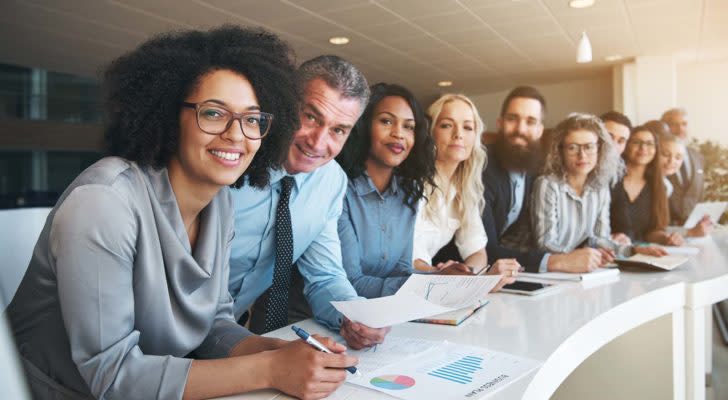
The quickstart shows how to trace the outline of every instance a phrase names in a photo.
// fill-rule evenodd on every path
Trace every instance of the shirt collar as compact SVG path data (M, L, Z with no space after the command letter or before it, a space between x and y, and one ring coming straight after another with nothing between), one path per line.
M293 177L294 181L294 185L297 190L300 191L300 188L307 177L313 172L293 174L290 174L283 168L279 169L270 169L270 186L272 187L280 182L284 177L289 176Z
M374 192L378 193L382 197L387 194L397 195L399 190L399 176L393 175L391 182L385 193L379 193L377 189L373 182L365 170L361 175L354 179L353 180L353 184L355 188L358 195L363 196L368 194Z
M520 180L524 180L525 178L525 172L523 171L508 171L509 175L511 181L515 182Z
M578 196L575 191L568 183L565 178L562 180L566 193L571 197L576 200L581 201L592 191L596 192L598 190L588 183L584 185L583 191L581 196Z

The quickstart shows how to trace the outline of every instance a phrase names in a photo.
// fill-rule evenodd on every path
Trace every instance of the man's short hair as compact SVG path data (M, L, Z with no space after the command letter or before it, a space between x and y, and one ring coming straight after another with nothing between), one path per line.
M631 122L629 118L625 115L617 111L610 111L600 116L600 119L604 122L610 121L627 127L631 131L633 127Z
M670 118L674 115L680 115L685 116L687 115L687 111L683 108L679 107L669 109L662 114L661 120L665 122L669 122Z
M366 79L362 73L351 63L335 55L322 55L309 60L300 65L298 69L298 83L301 90L311 81L317 79L321 79L325 82L332 88L339 91L345 98L354 98L360 101L362 111L367 104L370 94L370 90Z
M541 119L544 120L546 113L546 102L544 97L536 88L529 86L520 86L513 89L507 96L502 104L500 115L502 117L504 116L509 106L511 101L515 98L528 98L536 100L540 103L541 107Z

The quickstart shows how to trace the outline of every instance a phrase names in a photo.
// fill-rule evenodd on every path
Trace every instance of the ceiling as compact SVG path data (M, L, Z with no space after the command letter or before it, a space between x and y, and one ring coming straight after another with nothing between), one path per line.
M604 60L606 56L618 54L628 59L642 55L675 54L684 59L699 61L728 57L728 0L597 0L595 6L584 9L571 9L567 0L267 0L0 0L3 12L0 16L0 62L39 67L86 76L95 76L106 63L137 45L153 34L172 29L215 26L224 23L262 26L280 35L295 48L299 61L324 53L338 54L355 63L371 82L385 81L403 84L422 97L432 97L442 90L436 82L451 79L455 84L446 90L475 94L504 89L522 83L543 83L600 76L608 73L611 63ZM592 42L594 62L580 65L575 62L577 44L581 31L586 31ZM348 36L352 41L346 46L332 46L327 40L333 36Z

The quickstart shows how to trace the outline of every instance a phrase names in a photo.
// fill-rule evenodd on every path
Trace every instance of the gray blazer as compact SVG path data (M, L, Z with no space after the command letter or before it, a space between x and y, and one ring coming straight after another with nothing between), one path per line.
M126 399L178 399L182 396L192 356L202 358L223 358L241 340L251 334L232 319L232 299L227 290L230 245L233 235L231 199L227 188L221 190L202 212L196 248L192 251L166 171L142 168L121 158L109 157L97 162L79 175L62 195L47 219L22 282L7 311L35 398L49 399L87 398Z
M704 184L703 158L701 154L695 149L688 147L687 149L691 173L688 179L680 184L675 173L668 178L673 187L673 191L669 199L669 203L671 220L671 225L682 225L688 217L697 203L703 200L705 182Z

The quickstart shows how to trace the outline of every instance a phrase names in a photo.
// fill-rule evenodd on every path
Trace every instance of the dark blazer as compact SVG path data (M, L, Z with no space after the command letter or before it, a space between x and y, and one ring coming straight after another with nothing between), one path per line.
M525 180L524 204L516 221L501 235L500 233L506 223L512 196L509 172L501 167L494 146L490 144L487 148L488 156L488 163L483 173L485 207L482 217L483 222L488 239L486 249L490 263L503 258L515 258L529 272L537 272L545 252L538 250L523 251L501 245L501 239L512 232L517 226L524 226L530 228L529 219L530 199L534 176L527 174ZM529 241L527 245L535 249Z
M668 177L673 186L673 192L669 199L669 203L671 220L671 225L682 225L688 217L697 203L702 200L704 193L704 186L703 157L697 150L688 147L687 149L691 172L690 177L680 184L675 173Z

